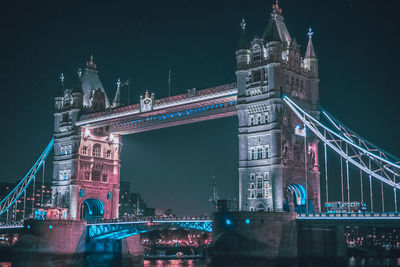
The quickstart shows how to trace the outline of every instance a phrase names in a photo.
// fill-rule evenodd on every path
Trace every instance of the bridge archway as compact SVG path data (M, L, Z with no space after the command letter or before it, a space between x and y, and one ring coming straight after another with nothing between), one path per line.
M285 210L290 211L301 212L305 212L306 208L306 202L307 200L305 187L302 185L297 183L293 183L288 185L287 189L285 205Z
M90 198L85 200L84 200L81 205L81 209L80 219L86 219L84 220L104 218L104 205L102 201L98 199Z

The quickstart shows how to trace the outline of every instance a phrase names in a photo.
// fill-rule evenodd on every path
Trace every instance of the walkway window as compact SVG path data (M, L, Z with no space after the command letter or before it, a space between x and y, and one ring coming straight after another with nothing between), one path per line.
M101 145L99 144L94 144L93 147L93 152L92 156L97 157L101 157Z
M93 170L92 173L92 181L100 181L100 172L95 170Z
M266 155L262 152L264 152L264 149L262 148L258 148L258 156L257 154L258 159L266 158L263 156Z

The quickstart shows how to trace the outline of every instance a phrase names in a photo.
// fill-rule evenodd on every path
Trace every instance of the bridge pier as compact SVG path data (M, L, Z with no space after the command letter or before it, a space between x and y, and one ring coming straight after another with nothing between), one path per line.
M297 229L296 214L287 212L228 212L224 213L215 213L213 219L213 225L212 242L210 250L210 255L212 259L225 258L260 258L275 259L296 258L298 254Z
M345 225L330 225L310 224L302 222L298 222L298 228L299 256L306 258L343 258L347 256L347 246L346 246L344 229Z
M123 262L132 263L137 263L143 261L144 249L141 243L141 239L140 235L136 235L125 238L121 240L115 239L106 239L98 240L89 238L86 221L56 220L58 221L39 221L29 220L24 223L24 229L20 239L13 248L15 254L18 255L17 258L23 258L27 255L34 255L37 259L37 255L81 255L83 260L107 260L117 258Z

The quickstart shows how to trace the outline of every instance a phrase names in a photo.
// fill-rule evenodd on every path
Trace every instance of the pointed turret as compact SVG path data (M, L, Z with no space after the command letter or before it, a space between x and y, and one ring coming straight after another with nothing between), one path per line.
M305 56L305 58L316 58L316 56L313 45L312 41L312 37L313 33L311 28L310 26L308 34L309 38L308 44Z
M238 49L236 52L237 69L242 69L249 63L250 59L250 46L249 42L247 38L246 29L246 22L244 18L241 21L240 28L241 26L240 35Z
M56 97L62 97L64 93L65 88L64 85L64 78L65 78L62 72L59 78L60 79L60 83L59 81L57 88L57 93Z
M312 41L313 32L310 26L308 33L309 40L306 52L304 59L304 68L310 71L310 75L315 78L319 77L318 76L318 61L314 49Z
M248 49L250 48L250 44L247 37L246 28L246 22L244 18L243 18L240 25L241 28L239 42L238 47L239 51L241 49Z
M80 78L82 86L83 96L83 105L87 107L91 107L91 103L90 99L92 95L93 90L98 90L99 88L101 92L105 94L105 107L108 108L111 106L108 98L106 94L103 86L98 75L97 69L97 65L94 63L94 59L91 55L90 61L86 63L86 67L85 72L82 73Z
M82 73L81 69L79 68L77 72L74 76L73 93L83 93L82 87L82 83L81 79Z
M280 41L285 45L287 46L291 42L291 38L286 26L284 22L284 19L282 15L282 10L279 6L279 4L278 0L276 0L276 4L272 6L272 11L270 19L266 28L262 36L264 40L268 42L271 41Z
M116 107L120 106L120 87L121 83L120 79L118 79L117 84L117 89L112 105L113 108Z

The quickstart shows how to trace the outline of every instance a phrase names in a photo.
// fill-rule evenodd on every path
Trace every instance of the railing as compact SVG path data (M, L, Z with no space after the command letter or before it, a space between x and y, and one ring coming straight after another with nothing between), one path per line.
M392 212L373 212L349 213L345 212L347 213L300 213L297 215L297 219L352 219L396 219L400 220L400 213Z
M156 216L153 216L149 217L136 217L128 219L105 219L91 220L86 223L89 225L94 224L98 224L119 223L131 223L129 222L136 223L159 222L167 222L188 221L212 221L211 217L207 216L192 216L172 217Z

